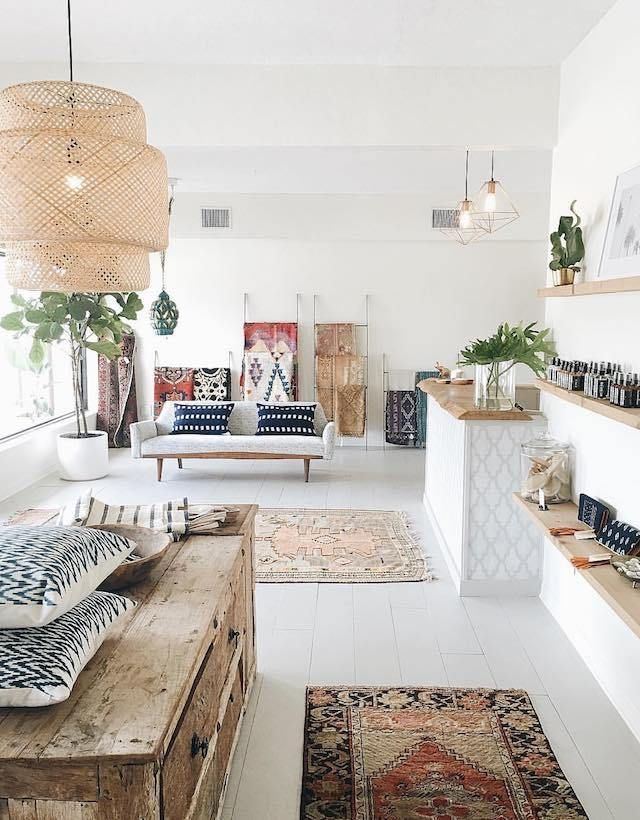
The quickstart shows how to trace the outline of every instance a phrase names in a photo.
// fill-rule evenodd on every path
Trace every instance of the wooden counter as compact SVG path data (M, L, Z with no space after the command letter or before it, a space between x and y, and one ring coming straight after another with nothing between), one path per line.
M532 416L527 413L516 409L508 410L488 410L476 408L474 401L474 385L456 385L439 383L428 379L418 383L418 387L425 393L431 397L447 412L456 419L463 420L492 420L515 421L531 421Z

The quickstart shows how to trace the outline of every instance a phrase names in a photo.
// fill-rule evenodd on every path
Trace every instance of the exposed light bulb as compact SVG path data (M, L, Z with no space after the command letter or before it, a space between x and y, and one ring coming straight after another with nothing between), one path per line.
M467 211L461 211L459 218L459 226L465 229L471 227L471 214Z
M68 175L65 179L67 186L73 190L80 190L83 186L85 181L82 177L75 175Z
M485 199L484 206L484 210L488 212L495 212L497 204L496 197L496 183L494 180L490 180L487 184L487 193Z

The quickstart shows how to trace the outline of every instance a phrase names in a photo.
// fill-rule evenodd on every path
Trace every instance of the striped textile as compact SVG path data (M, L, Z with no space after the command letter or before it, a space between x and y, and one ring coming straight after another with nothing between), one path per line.
M187 498L146 505L109 505L92 496L90 491L78 498L76 503L62 508L56 524L60 526L92 526L110 524L119 524L144 527L169 532L176 541L187 532L189 515Z

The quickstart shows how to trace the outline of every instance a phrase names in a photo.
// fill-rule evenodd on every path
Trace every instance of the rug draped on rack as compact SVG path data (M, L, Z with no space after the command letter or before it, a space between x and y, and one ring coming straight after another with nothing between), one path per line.
M352 437L361 437L365 436L366 418L366 356L357 355L356 326L352 324L324 324L315 325L316 347L316 396L323 409L328 420L335 421L337 434Z
M244 350L241 386L244 399L255 401L284 402L297 400L297 335L298 331L296 323L276 323L261 322L244 324Z
M156 366L154 370L154 417L158 416L165 401L231 401L231 372L229 368L185 368Z
M398 445L408 445L417 441L417 427L416 404L417 398L415 390L388 390L386 398L385 423L385 438L388 443Z
M103 356L98 356L98 409L96 421L96 429L107 433L109 447L130 447L129 425L138 421L138 415L135 376L135 362L136 340L134 333L123 335L121 346L121 355L116 359L110 361Z
M416 386L420 381L430 378L436 378L440 375L438 371L430 370L416 372L415 377L415 382L416 388L415 392L416 398L416 425L417 433L416 444L423 447L426 443L427 433L427 409L428 399L426 394Z

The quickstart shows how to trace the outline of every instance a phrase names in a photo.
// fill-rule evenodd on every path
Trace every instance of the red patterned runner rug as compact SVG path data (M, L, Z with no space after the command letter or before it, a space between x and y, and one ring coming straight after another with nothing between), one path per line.
M573 820L588 818L555 758L527 693L520 690L425 688L314 687L307 690L301 820L414 820L432 818L443 820Z

